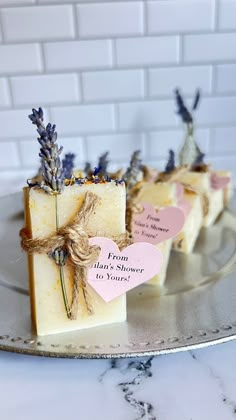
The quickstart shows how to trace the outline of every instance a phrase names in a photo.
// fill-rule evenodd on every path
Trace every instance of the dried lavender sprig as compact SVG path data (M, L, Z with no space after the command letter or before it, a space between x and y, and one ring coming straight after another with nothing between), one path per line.
M179 89L176 89L175 92L176 101L178 109L177 112L181 117L183 122L189 125L193 123L193 118L192 114L189 110L185 104L182 96L180 93ZM201 90L197 89L193 102L192 109L192 111L195 111L198 107L200 100L201 94L200 96L200 91Z
M100 165L99 167L94 167L93 176L93 177L97 177L100 173L101 169Z
M204 165L204 160L205 154L203 153L199 150L199 153L193 165L194 166Z
M139 180L140 175L142 172L142 161L140 157L141 152L140 151L139 149L132 154L130 162L130 165L124 175L123 178L126 183L128 189L131 189Z
M99 173L100 176L104 176L104 177L108 175L107 169L108 167L109 160L107 159L109 154L109 152L107 151L99 157L98 163Z
M64 188L64 179L60 157L60 155L63 149L62 147L58 148L57 142L57 137L56 126L49 123L45 127L44 123L43 112L42 108L37 109L32 109L32 114L29 115L29 118L32 122L32 124L36 125L39 136L38 141L41 146L39 155L41 159L41 167L42 171L43 181L40 185L41 188L50 193L61 193Z
M84 172L86 176L90 174L89 173L91 172L91 166L90 162L87 162L85 163Z
M195 97L193 103L192 110L195 111L198 107L200 100L201 94L199 89L198 88L195 94Z
M71 179L73 175L74 163L75 158L75 154L71 153L67 153L62 161L63 175L66 179Z
M175 155L174 151L170 149L169 152L169 156L165 169L165 173L170 173L176 168L175 163Z
M176 89L175 92L175 96L177 107L177 115L178 113L181 117L183 122L187 124L191 124L193 121L192 115L191 114L187 108L181 95L178 89Z

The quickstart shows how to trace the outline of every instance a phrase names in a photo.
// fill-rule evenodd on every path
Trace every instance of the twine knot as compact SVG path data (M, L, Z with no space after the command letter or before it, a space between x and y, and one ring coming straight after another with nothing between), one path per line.
M24 250L30 254L37 253L46 254L55 261L60 268L68 262L74 267L74 279L72 295L72 301L70 307L66 308L68 318L74 321L77 317L78 307L79 291L82 291L87 311L90 315L94 311L89 296L87 288L87 274L89 266L93 264L98 259L100 252L99 246L89 244L89 238L93 236L88 232L87 226L90 216L93 212L99 201L99 197L91 192L87 192L81 207L78 213L73 221L48 237L43 239L31 239L29 231L25 228L21 229L20 233L21 241L21 245ZM118 247L123 248L128 245L130 241L127 233L118 236L112 239L117 243Z

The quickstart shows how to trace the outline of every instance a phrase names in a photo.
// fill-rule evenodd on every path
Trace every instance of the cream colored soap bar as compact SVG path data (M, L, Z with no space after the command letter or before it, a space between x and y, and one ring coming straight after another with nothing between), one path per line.
M224 206L227 207L233 195L233 187L232 174L228 171L222 170L218 170L220 171L216 171L217 175L223 177L228 177L230 178L230 182L228 184L224 189L223 191L224 199Z
M219 215L222 211L224 207L223 198L223 190L212 190L211 187L210 176L210 172L204 173L190 171L180 175L177 179L180 183L188 184L194 188L202 194L206 196L208 204L207 214L204 215L202 224L204 227L208 227L212 225L216 220ZM204 203L204 200L201 201Z
M126 295L119 297L107 304L88 284L88 290L94 314L88 315L83 298L82 293L79 293L79 302L77 320L71 320L67 318L61 289L58 266L46 255L35 254L29 257L30 292L32 315L38 335L44 335L65 332L119 322L126 320ZM97 184L74 185L66 187L62 194L58 195L58 208L59 226L63 226L73 221L82 204L86 192L91 192L100 197L100 201L95 210L89 219L88 228L93 236L109 236L118 235L125 232L125 217L126 193L124 185L116 185L114 181L105 183ZM44 238L56 231L55 197L46 193L41 188L24 188L26 225L30 231L33 238ZM73 279L73 267L63 266L69 302L71 302Z
M176 187L174 183L149 183L143 182L137 195L134 200L135 203L138 204L145 202L159 208L163 207L176 205L177 198L176 197ZM146 283L157 286L163 286L166 278L166 274L168 266L170 255L172 243L172 238L161 243L155 246L162 252L163 256L163 264L160 272Z
M203 221L203 211L200 196L190 191L186 190L184 193L184 199L187 200L191 207L191 209L186 219L184 226L182 230L173 241L172 248L177 251L184 252L182 253L188 254L192 252L201 229Z

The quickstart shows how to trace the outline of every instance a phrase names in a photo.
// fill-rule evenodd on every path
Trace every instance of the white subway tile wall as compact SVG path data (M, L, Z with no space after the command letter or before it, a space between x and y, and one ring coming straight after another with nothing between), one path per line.
M74 37L75 33L72 6L68 5L59 5L57 8L55 17L55 6L45 6L6 8L1 10L2 22L5 42L33 41L56 39L69 39Z
M45 59L46 72L51 71L78 70L86 68L106 68L112 66L112 49L111 40L91 40L89 41L54 42L44 44L43 48Z
M148 29L149 33L173 33L192 32L211 31L213 28L213 14L214 2L211 0L185 0L181 1L171 0L167 0L163 1L147 1L148 25Z
M109 71L92 72L88 72L82 73L82 82L84 97L85 101L109 101L121 99L142 98L144 94L144 74L143 70L107 70Z
M184 130L177 115L174 100L174 89L179 86L190 105L196 88L201 88L202 97L199 109L196 113L197 138L201 147L218 168L230 168L236 176L236 0L31 0L0 0L0 174L33 174L39 166L37 133L27 117L33 107L42 106L45 110L45 119L57 124L59 144L63 144L65 152L76 152L76 165L81 168L88 159L94 166L99 155L106 150L110 151L112 169L128 163L131 154L136 148L141 150L145 161L155 166L163 166L170 147L178 151L184 136Z
M79 34L82 38L87 37L105 37L143 34L143 5L141 1L137 2L124 1L115 3L114 2L95 4L83 4L77 6L78 16L78 22Z

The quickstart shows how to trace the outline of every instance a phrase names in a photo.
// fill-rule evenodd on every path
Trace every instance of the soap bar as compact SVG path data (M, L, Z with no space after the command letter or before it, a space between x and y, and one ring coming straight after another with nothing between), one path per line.
M79 293L78 315L75 321L67 318L64 304L59 275L59 268L52 259L46 255L36 254L28 255L30 286L30 293L32 316L38 335L60 333L124 321L126 320L126 296L124 295L107 303L87 284L87 288L94 314L88 314L82 293ZM124 184L117 185L114 181L95 184L90 182L80 185L67 186L61 194L57 195L58 205L58 221L59 227L64 226L73 221L83 202L86 192L92 192L101 199L90 217L87 226L92 236L105 236L110 237L124 233L126 229L125 222L126 193ZM56 231L56 223L55 196L46 193L41 189L33 187L24 189L25 207L25 222L32 238L45 238ZM63 268L68 299L71 303L74 270L72 266L66 264Z
M173 241L172 247L174 250L182 252L186 254L190 254L192 252L201 229L203 221L203 210L200 195L185 189L183 197L190 205L191 209L186 219L182 230Z
M158 208L162 208L168 206L172 206L176 205L177 201L177 195L176 184L172 183L156 183L142 182L137 194L133 199L135 204L148 203ZM163 286L165 281L170 255L172 243L172 238L165 241L156 245L157 248L162 252L163 256L163 263L160 272L147 282L146 284L158 286Z
M216 220L219 215L222 211L224 207L223 198L223 190L212 190L211 187L210 172L199 172L189 171L182 174L177 178L178 182L182 183L187 184L196 189L203 197L204 195L208 203L207 207L207 211L205 213L205 206L204 199L202 199L203 210L204 214L202 226L207 227L211 226Z
M216 171L217 175L223 177L228 177L230 180L226 187L223 190L224 202L224 206L227 207L233 195L233 186L232 175L229 171L223 170L220 170Z

